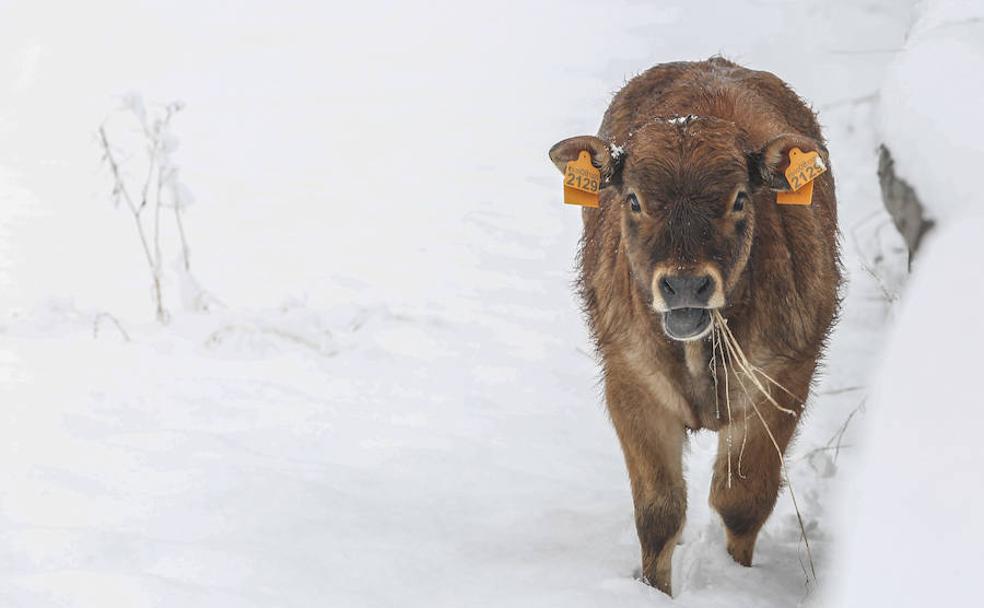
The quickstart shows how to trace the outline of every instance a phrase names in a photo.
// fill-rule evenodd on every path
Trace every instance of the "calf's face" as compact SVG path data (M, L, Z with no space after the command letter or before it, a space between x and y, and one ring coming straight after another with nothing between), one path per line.
M680 341L700 340L711 332L713 310L724 307L746 267L752 247L755 228L754 195L765 186L777 190L789 189L781 174L782 156L793 144L816 150L816 142L796 136L781 136L759 151L748 151L743 133L732 123L718 119L689 117L653 120L631 135L621 148L612 148L597 137L578 137L563 141L551 148L551 158L561 170L582 150L590 150L594 164L601 169L606 192L602 204L620 206L621 243L638 289L660 318L667 337Z

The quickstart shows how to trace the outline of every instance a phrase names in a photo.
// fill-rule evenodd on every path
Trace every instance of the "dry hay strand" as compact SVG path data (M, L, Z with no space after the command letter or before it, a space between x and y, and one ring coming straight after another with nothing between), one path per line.
M797 401L802 406L804 402L788 389L772 378L761 369L750 363L727 324L727 322L718 311L713 311L714 325L719 328L724 339L724 343L732 355L733 368L738 367L751 380L754 385L767 399L775 408L792 416L798 415L794 410L781 406L772 396L768 389L762 384L758 377L760 375L770 383L781 389Z
M728 422L726 438L727 446L727 488L732 488L732 460L733 432L731 424L732 416L727 359L716 322L712 327L712 348L711 369L714 382L716 415L720 419L720 408L718 398L717 353L721 352L721 364L723 369L724 387L724 392ZM741 478L741 453L739 453L738 473Z

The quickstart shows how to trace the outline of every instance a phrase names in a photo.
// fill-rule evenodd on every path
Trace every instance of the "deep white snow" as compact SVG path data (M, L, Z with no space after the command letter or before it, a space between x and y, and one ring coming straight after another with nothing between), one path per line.
M984 154L984 112L981 108L984 89L984 1L925 0L920 3L906 40L889 67L878 103L878 129L880 136L891 150L898 174L907 179L924 202L928 216L935 221L954 222L969 214L980 214L984 197L979 181Z
M979 385L979 345L984 336L984 320L966 310L951 315L953 286L958 285L969 303L984 299L984 275L979 264L956 264L977 247L984 232L984 219L979 216L943 228L928 245L912 280L881 365L863 424L864 455L850 477L848 498L842 508L845 525L835 579L840 594L831 605L850 607L885 605L905 607L972 605L979 594L977 574L984 563L979 541L984 537L984 521L978 516L984 506L984 471L979 431L984 422Z
M845 499L839 504L842 542L836 558L835 588L830 605L850 607L881 605L905 607L973 605L979 595L977 573L984 567L982 511L984 507L984 451L980 439L982 395L977 383L984 321L974 308L984 297L984 275L980 245L984 232L984 199L977 181L984 152L984 123L980 104L984 91L984 3L930 0L920 3L905 44L892 63L879 101L880 131L897 161L896 171L914 186L928 216L937 223L924 240L875 376L863 426L863 451L849 474Z
M842 473L862 437L850 417L862 403L904 270L904 256L880 206L875 171L875 95L909 24L909 7L893 0L812 2L522 3L187 3L37 3L24 0L0 6L0 404L0 606L783 606L820 603L832 576L833 510L843 496ZM721 524L705 502L716 437L695 434L687 463L691 503L685 533L674 560L674 602L634 579L638 550L622 457L601 402L596 367L570 283L581 214L561 204L561 179L545 154L554 141L595 130L611 94L630 76L660 61L704 58L719 52L751 67L775 71L815 106L827 131L840 202L845 266L851 280L823 374L789 463L818 566L818 585L808 584L806 558L788 495L784 495L761 536L753 569L740 568L725 554ZM221 304L206 314L185 311L171 261L177 254L174 231L165 232L168 326L154 323L147 269L125 209L113 207L94 132L107 116L124 140L128 129L114 110L135 92L150 102L184 101L173 130L181 145L171 154L195 200L186 213L195 276Z

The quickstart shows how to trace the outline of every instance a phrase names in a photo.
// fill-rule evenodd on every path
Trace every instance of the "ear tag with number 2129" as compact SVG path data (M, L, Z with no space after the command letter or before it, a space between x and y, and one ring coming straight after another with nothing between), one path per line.
M805 153L798 148L794 147L789 152L790 163L785 172L785 176L792 189L788 192L778 192L776 202L781 205L812 205L813 180L828 170L816 150Z
M589 207L598 208L599 204L600 170L594 167L591 161L591 154L587 151L581 151L577 159L567 162L564 178L564 203Z

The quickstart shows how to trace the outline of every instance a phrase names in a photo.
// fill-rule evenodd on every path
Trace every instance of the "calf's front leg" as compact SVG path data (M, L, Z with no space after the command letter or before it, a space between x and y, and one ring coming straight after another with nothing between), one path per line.
M606 381L606 399L623 451L631 484L635 513L635 521L641 547L643 575L646 581L667 594L672 596L672 555L685 520L686 504L686 488L682 472L682 448L686 430L678 420L638 389L620 383Z
M784 452L793 435L798 419L776 409L764 399L758 396L757 406L762 419L750 408L739 416L747 416L747 420L736 419L730 425L719 430L718 453L714 469L710 500L711 505L720 515L725 526L727 550L737 563L751 567L757 537L762 527L774 508L781 485L781 463L775 444ZM776 399L786 407L799 409L796 403L775 395ZM772 438L764 425L768 424Z

